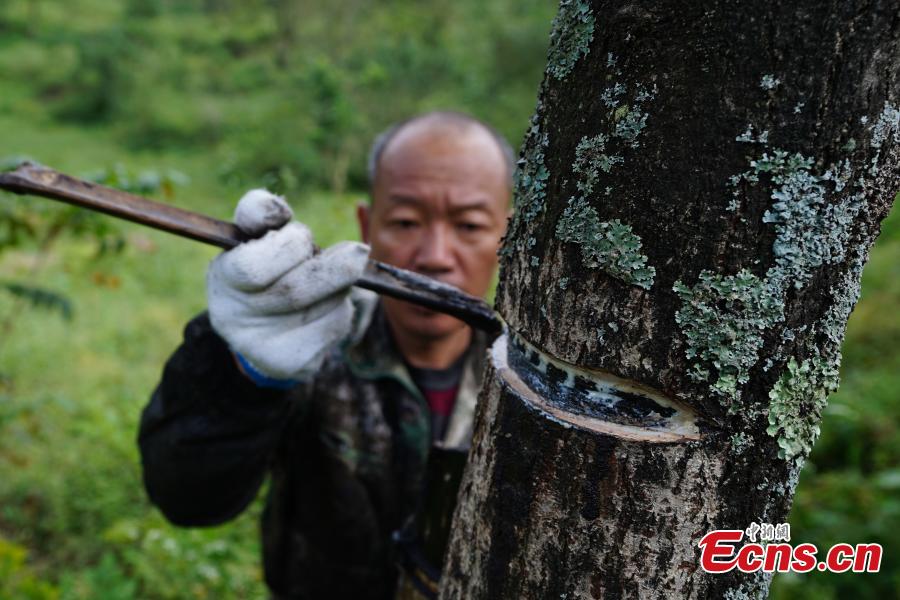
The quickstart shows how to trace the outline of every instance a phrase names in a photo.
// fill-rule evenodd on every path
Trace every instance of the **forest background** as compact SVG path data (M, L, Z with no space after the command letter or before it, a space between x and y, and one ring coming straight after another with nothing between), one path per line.
M517 148L533 111L556 4L550 0L455 0L451 3L410 0L123 0L0 0L0 168L10 168L25 158L228 220L243 190L261 185L288 195L298 217L312 226L320 245L358 238L352 209L365 198L365 157L372 137L394 121L428 109L464 110L493 124ZM263 598L257 524L262 499L234 522L217 528L188 530L169 526L144 495L135 438L139 416L186 321L205 307L204 271L215 249L45 201L0 194L0 598L126 599ZM840 391L829 400L820 439L802 475L791 518L793 540L827 547L838 542L879 542L885 547L881 574L777 575L772 598L899 598L900 579L900 213L888 218L864 274L862 298L849 322Z

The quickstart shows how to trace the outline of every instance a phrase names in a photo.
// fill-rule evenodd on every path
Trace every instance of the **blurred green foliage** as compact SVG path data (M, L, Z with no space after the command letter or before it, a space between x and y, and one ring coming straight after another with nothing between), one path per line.
M33 260L28 275L31 279L50 256L59 237L64 233L72 238L89 239L96 243L96 256L121 252L126 241L113 220L103 218L97 213L55 203L35 202L31 199L0 192L0 251L21 248L33 249ZM120 164L80 175L86 180L140 194L151 194L162 192L167 198L172 196L175 184L187 182L187 177L176 171L161 173L150 170L135 175L130 173ZM72 315L72 302L62 293L36 286L21 278L15 281L0 279L0 290L18 298L23 302L0 322L0 329L6 335L10 334L21 308L26 306L58 311L67 321ZM0 171L11 170L30 159L19 156L0 158Z
M22 88L18 99L57 121L112 128L120 141L136 151L187 146L216 154L222 176L244 182L264 182L282 192L308 187L340 190L365 186L364 158L372 137L393 122L429 108L452 106L485 118L517 144L533 107L547 43L548 26L555 7L544 0L495 0L489 4L467 0L441 4L409 1L250 0L242 2L135 0L101 6L99 0L8 2L1 20L0 70Z
M57 588L47 583L39 581L33 572L26 564L27 550L23 547L0 538L0 598L14 598L32 600L54 600L59 597Z
M357 236L352 214L365 186L365 155L373 135L396 120L433 107L465 110L492 123L517 147L533 110L555 4L544 0L425 2L413 0L184 0L0 0L0 157L27 154L55 167L226 219L245 187L266 185L289 193L297 215L310 225L321 245ZM45 201L0 196L0 282L55 294L74 308L70 322L33 309L26 293L0 289L0 294L0 452L0 599L266 598L260 567L258 531L259 502L234 522L217 528L189 530L172 527L150 506L143 490L135 438L139 415L187 319L205 307L203 272L215 249ZM791 518L793 539L826 547L837 542L881 542L885 549L881 574L777 575L773 598L895 598L900 587L900 445L900 213L888 218L863 277L863 297L848 327L841 390L830 400L818 445L804 471Z

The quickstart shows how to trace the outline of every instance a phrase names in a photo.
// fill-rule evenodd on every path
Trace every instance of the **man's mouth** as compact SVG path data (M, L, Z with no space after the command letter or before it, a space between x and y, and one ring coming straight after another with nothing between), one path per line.
M463 282L459 281L454 277L441 274L427 273L429 272L413 271L423 276L441 283L456 287L461 290L463 290Z

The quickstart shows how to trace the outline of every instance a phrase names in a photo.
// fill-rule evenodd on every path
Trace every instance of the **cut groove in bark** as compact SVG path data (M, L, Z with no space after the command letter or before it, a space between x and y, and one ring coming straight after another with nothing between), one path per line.
M669 442L701 439L695 411L681 403L637 382L625 380L603 371L583 369L542 353L511 332L498 338L491 350L491 358L501 380L524 401L564 426L572 426L629 440L653 442Z

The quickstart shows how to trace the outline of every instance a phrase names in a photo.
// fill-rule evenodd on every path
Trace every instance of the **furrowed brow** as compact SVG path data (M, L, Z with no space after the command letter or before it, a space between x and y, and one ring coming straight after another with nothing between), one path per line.
M407 205L411 206L418 207L422 206L423 202L418 198L414 196L400 195L391 195L388 197L388 201L396 205Z

